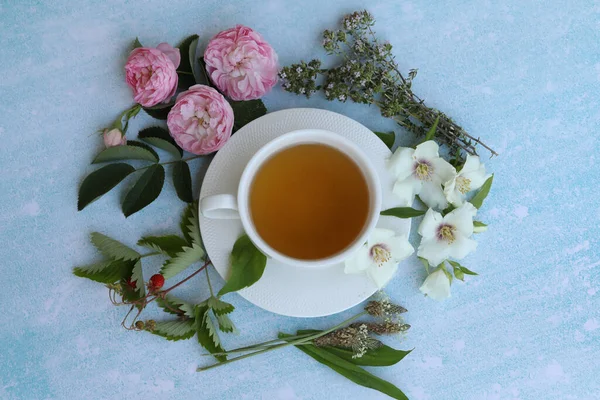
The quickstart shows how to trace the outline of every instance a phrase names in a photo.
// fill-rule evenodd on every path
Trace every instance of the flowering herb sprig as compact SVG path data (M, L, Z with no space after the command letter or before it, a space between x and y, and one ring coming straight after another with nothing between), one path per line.
M358 103L378 105L383 116L394 119L398 124L419 137L423 137L439 117L436 139L449 146L453 155L461 150L468 154L477 155L477 145L484 148L494 155L498 154L479 139L469 134L448 116L439 110L427 106L412 90L412 83L417 74L417 69L411 69L406 76L401 72L392 53L392 44L378 40L371 27L375 24L374 17L367 11L360 11L343 17L340 29L323 31L323 47L329 55L339 56L342 61L336 66L329 68L321 68L322 62L317 59L306 62L302 61L283 68L280 72L283 88L287 91L309 98L318 91L322 91L326 98L331 101L336 100L343 102L350 100Z

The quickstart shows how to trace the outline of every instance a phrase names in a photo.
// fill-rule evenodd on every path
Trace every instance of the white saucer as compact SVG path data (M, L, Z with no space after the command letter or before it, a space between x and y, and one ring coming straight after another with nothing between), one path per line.
M369 129L357 122L343 115L321 109L299 108L270 113L248 124L235 133L222 149L215 156L206 173L199 198L211 195L227 193L236 195L238 183L246 164L259 148L280 135L291 131L308 128L329 130L338 133L355 142L367 153L379 173L382 186L382 210L394 207L400 204L392 192L394 179L385 169L385 160L391 153L384 143ZM294 267L269 259L262 278L252 286L238 292L243 297L259 307L278 314L297 317L317 317L338 313L354 306L371 296L378 289L366 275L345 275L343 264L322 268L307 269ZM244 232L240 220L222 220L208 219L200 216L200 229L207 252L218 273L226 280L230 266L230 254L235 242ZM392 229L398 234L409 234L411 221L382 215L376 227Z

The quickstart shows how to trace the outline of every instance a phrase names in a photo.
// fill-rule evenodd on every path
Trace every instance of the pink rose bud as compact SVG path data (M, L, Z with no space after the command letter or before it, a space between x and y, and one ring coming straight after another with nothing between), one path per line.
M263 39L261 35L249 28L241 25L235 27L221 32L210 40L204 54L204 60L206 64L206 68L212 81L220 91L234 101L257 99L268 93L278 80L278 57L272 47Z
M104 143L107 148L112 147L123 145L127 142L125 135L117 128L111 129L105 129L103 133L103 137Z
M176 69L179 65L180 61L180 56L179 49L176 49L166 43L161 43L155 48L136 48L130 54L125 66L126 78L127 84L131 87L135 101L145 107L151 107L160 103L168 101L175 93L177 88L178 80Z
M175 104L168 114L167 123L171 135L179 146L189 152L200 155L208 154L219 150L231 136L234 120L233 110L227 100L216 90L206 85L194 85L178 96Z

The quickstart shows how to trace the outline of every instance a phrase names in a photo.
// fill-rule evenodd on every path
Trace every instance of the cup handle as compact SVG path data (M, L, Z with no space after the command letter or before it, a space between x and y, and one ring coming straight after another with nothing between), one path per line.
M236 197L230 194L221 194L204 197L200 200L200 211L204 217L212 219L240 219Z

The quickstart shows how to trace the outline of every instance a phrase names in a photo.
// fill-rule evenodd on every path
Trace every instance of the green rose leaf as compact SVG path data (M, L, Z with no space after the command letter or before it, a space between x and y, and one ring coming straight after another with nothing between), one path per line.
M493 181L493 175L485 181L485 182L477 193L470 201L470 203L474 206L479 209L482 206L483 202L488 195L492 185Z
M133 49L143 47L143 46L137 37L136 37L133 43L132 49L133 47Z
M135 171L133 167L125 163L117 163L113 164L107 165L93 172L86 177L80 187L78 197L78 211L82 210L88 205L93 202L112 189L126 177Z
M174 235L167 235L163 236L151 236L143 237L136 243L140 246L146 247L156 251L158 251L170 257L175 257L179 252L183 251L183 248L187 246L187 242L182 238L178 236Z
M194 201L193 197L192 182L190 170L188 164L184 161L179 161L174 164L172 172L172 177L176 192L179 199L187 203L191 203Z
M426 135L424 141L427 141L432 140L435 135L439 121L440 117L438 115L434 123L429 130Z
M231 273L229 278L224 286L219 292L219 296L245 288L250 286L259 280L263 274L267 259L265 255L259 251L251 241L247 235L243 235L235 242L231 256Z
M166 261L161 269L161 273L165 279L169 279L186 269L192 264L196 262L201 261L205 253L201 247L194 244L192 247L186 247L174 257Z
M184 301L179 299L172 296L167 295L163 298L159 297L156 300L157 305L162 308L166 312L172 314L178 315L182 315L186 316L190 318L195 318L195 314L194 307L190 304Z
M149 332L165 338L168 340L173 341L184 340L193 337L196 332L196 328L194 320L175 320L171 321L162 321L156 322L154 329Z
M142 148L152 153L156 158L157 159L159 159L159 157L155 150L151 147L144 143L137 141L132 140L128 140L127 143L128 146L134 146L140 148Z
M220 353L225 351L221 344L217 330L216 330L212 321L209 316L209 309L206 304L196 305L195 312L195 322L198 341L201 346L211 353ZM219 355L214 357L220 361L226 361L226 355Z
M398 400L409 400L401 390L391 383L373 375L356 365L335 354L323 349L310 344L296 346L297 348L319 362L327 366L353 382L359 385L376 390ZM290 335L280 334L279 337L284 338Z
M232 313L235 309L233 305L229 303L223 301L213 296L208 299L208 307L212 309L216 316Z
M183 151L177 144L166 129L157 126L153 126L142 130L138 133L138 138L143 141L154 146L169 152L178 159L183 155Z
M194 34L185 39L177 46L180 50L181 60L180 64L177 70L179 81L177 86L181 89L186 90L191 86L197 83L196 82L193 71L195 57L199 36Z
M145 296L146 292L145 291L145 282L143 277L142 262L138 259L133 267L130 280L135 283L136 287L135 289L138 293L140 298Z
M383 142L391 151L395 141L395 134L392 130L391 132L374 132Z
M225 314L221 315L217 315L215 314L219 327L219 329L223 332L229 333L234 332L235 328L234 324L233 323L229 317Z
M201 84L209 86L214 87L209 77L203 57L200 57L197 59L198 63L198 70L196 74L194 75L198 84Z
M105 256L116 260L120 259L123 260L136 260L140 258L141 254L118 241L100 233L96 232L92 232L90 235L90 239L93 245Z
M203 248L199 226L197 211L199 205L195 202L188 205L183 214L180 224L181 229L184 236L189 245L195 244Z
M92 164L123 160L142 160L155 162L159 161L158 157L152 149L144 148L137 145L134 145L129 142L127 143L129 144L106 148L97 155L92 162Z
M243 101L230 101L230 103L234 113L234 125L233 130L234 132L238 130L245 125L254 120L266 114L267 110L264 104L259 98L255 100Z
M150 107L142 107L145 112L150 116L156 119L161 120L167 120L168 114L173 106L175 102L174 100L166 103L160 103L154 106Z
M386 216L392 216L405 219L410 218L416 217L424 215L426 211L414 209L409 207L396 207L398 208L393 208L382 211L380 214Z
M87 278L99 282L108 284L117 282L129 275L135 263L129 260L115 260L111 261L106 261L83 267L75 267L73 270L73 274L79 277Z
M156 164L149 167L140 177L136 183L127 194L122 205L122 210L125 216L127 217L142 209L154 201L159 195L162 189L164 183L165 173L163 166L158 164Z

